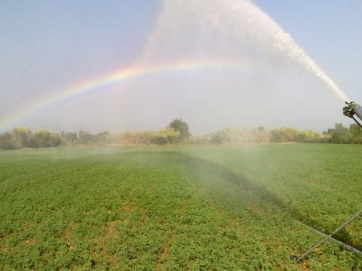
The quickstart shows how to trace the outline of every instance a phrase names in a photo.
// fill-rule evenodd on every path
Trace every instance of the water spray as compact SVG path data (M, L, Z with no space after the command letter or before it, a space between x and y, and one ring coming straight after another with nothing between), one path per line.
M313 246L305 252L300 256L292 255L291 254L290 259L295 261L299 263L301 263L304 258L311 252L316 248L326 241L332 238L333 234L334 235L352 221L357 217L362 214L362 209L360 209L348 219L346 221L327 236L326 236L319 242ZM348 103L346 100L345 104L348 106L343 107L343 114L346 116L352 118L362 129L362 123L361 125L362 117L362 107L358 104L352 101ZM362 252L354 248L348 246L344 246L344 247L353 252L358 254L362 254ZM355 117L356 116L358 117L360 121L358 121Z

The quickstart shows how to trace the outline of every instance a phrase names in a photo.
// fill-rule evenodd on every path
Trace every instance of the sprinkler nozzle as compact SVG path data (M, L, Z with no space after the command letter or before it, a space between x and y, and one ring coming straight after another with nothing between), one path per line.
M358 104L352 101L348 103L349 102L345 101L345 104L347 104L347 106L343 107L343 113L344 115L353 119L354 119L357 124L362 128L362 126L360 122L356 120L357 119L353 116L356 115L362 122L362 107Z

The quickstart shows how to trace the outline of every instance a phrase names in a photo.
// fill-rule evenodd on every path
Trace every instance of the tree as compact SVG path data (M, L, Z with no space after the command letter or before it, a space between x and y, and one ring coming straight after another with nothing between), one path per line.
M352 139L352 143L359 144L361 144L362 142L362 130L360 126L358 125L354 123L355 124L351 124L349 128L349 131L353 138Z
M110 133L109 131L104 131L95 135L95 139L98 144L102 145L110 143L111 139L109 138L111 138Z
M10 150L14 149L19 148L14 142L14 141L11 134L9 132L5 132L7 133L0 135L0 150Z
M314 130L305 130L303 131L299 131L299 136L298 141L301 142L320 142L322 138L322 135L318 133L313 131Z
M23 127L15 127L10 131L10 135L13 141L13 144L16 149L21 148L28 147L32 136L32 132L29 128Z
M89 131L81 129L78 133L77 139L77 143L84 144L93 144L97 141L96 140L95 136L90 133Z
M61 131L60 133L60 137L63 142L63 143L70 144L68 143L72 144L76 142L77 140L77 132L71 133L73 132L67 132Z
M349 129L345 127L342 123L336 123L335 125L335 129L332 130L331 135L331 143L351 143L353 135L350 133Z
M56 133L49 131L45 129L40 129L35 132L32 137L32 142L31 146L35 148L52 147L56 147L60 146L61 142L61 140L60 136Z
M176 119L172 121L167 128L171 128L174 130L179 132L180 133L179 138L180 141L182 141L186 140L190 137L189 128L188 124L180 119Z
M170 128L168 128L166 129L160 130L152 132L151 137L151 142L149 143L160 145L177 142L178 137L179 139L180 133L180 132Z

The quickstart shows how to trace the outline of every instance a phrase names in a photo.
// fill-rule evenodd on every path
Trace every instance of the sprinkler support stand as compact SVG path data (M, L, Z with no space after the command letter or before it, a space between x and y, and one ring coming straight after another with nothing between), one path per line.
M341 225L334 230L331 234L327 236L315 245L309 249L300 256L291 255L289 259L296 260L297 262L301 262L304 257L306 256L316 248L323 243L333 236L335 234L349 223L359 215L362 213L362 208L358 211L348 219Z
M353 115L352 118L359 126L360 127L362 128L362 124L359 122L357 120Z
M335 242L339 244L340 248L347 250L356 254L362 255L362 251L359 250L344 243L332 237L331 236L328 240ZM297 223L314 232L318 234L323 237L327 237L327 234L325 234L313 228L306 225L301 222L296 220ZM296 257L298 258L297 255Z

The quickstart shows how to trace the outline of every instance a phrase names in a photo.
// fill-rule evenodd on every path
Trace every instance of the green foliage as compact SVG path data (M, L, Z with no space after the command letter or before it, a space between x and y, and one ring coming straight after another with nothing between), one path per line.
M289 254L299 254L322 239L297 223L296 218L322 231L329 231L339 225L360 207L361 176L359 171L361 146L355 145L299 144L288 145L266 144L262 145L234 145L214 146L210 145L95 147L72 147L52 149L26 149L9 152L0 150L0 247L0 270L242 270L360 270L362 266L362 257L342 250L334 243L328 241L307 257L302 266L289 260ZM340 238L350 241L357 246L361 236L362 218L357 218L341 234Z
M179 132L179 140L182 141L188 140L191 134L189 132L189 128L188 124L181 119L178 118L174 120L169 124L168 128L170 128L174 130Z
M335 126L335 128L330 131L331 137L330 142L333 143L350 143L352 142L352 138L353 136L347 127L346 127L341 123L336 123Z
M92 144L94 144L96 141L95 136L93 135L88 131L84 130L80 130L78 133L77 138L77 143L85 145Z
M280 128L272 130L270 134L270 141L273 142L281 143L290 142L321 142L323 139L323 135L319 133L315 132L311 130L306 130L302 131L294 128L288 127L282 127L284 128Z
M180 119L174 119L166 129L151 131L152 130L130 131L115 134L105 131L94 135L84 129L77 132L60 132L60 134L45 130L40 130L33 133L30 129L22 127L16 127L0 136L0 149L38 148L41 147L56 147L62 145L112 145L116 144L129 145L149 145L154 144L158 145L173 144L187 141L192 144L220 144L224 143L231 144L245 144L252 143L256 144L275 143L301 142L316 143L325 143L362 144L362 129L356 124L351 124L348 129L340 123L336 123L334 129L330 129L326 132L320 133L310 130L300 130L290 127L286 127L269 130L263 127L248 129L235 129L225 128L217 131L211 135L197 136L191 136L188 129L188 124Z
M98 144L101 145L105 145L111 143L111 133L109 131L106 131L99 133L95 135L95 139Z
M154 144L161 145L168 143L176 143L180 136L180 132L169 128L167 129L159 130L152 133L151 134L151 139L150 143Z
M271 142L297 142L299 138L299 132L297 129L288 127L284 127L282 128L276 129L271 131Z
M176 143L179 137L180 133L172 129L168 128L169 129L162 129L154 131L136 131L120 133L119 135L115 137L114 141L116 144L133 145L147 145L154 144L158 145L171 144Z
M209 141L213 144L220 144L226 141L225 140L225 139L222 133L218 131L217 132L211 135L211 140Z
M336 123L334 129L330 129L329 128L327 132L324 132L325 138L325 142L331 143L348 144L362 144L362 129L356 124L355 123L350 125L349 128L345 127L342 123Z
M13 145L15 149L26 147L28 146L30 142L32 137L32 133L31 130L25 127L14 127L10 132L11 137L12 141L12 145Z
M298 140L298 142L322 142L324 138L323 134L318 133L312 130L305 130L303 131L299 131Z
M142 144L150 144L152 139L151 134L153 132L149 131L126 131L128 132L120 133L116 138L116 143L119 144L129 145Z
M72 144L76 143L77 139L77 134L76 132L72 133L74 132L69 132L61 131L60 133L60 137L63 143L66 144Z
M211 143L217 144L224 143L267 143L271 140L269 140L269 136L270 132L269 131L264 129L264 127L258 127L260 128L252 129L234 129L226 128L216 131L211 137Z
M267 130L262 127L251 129L235 129L225 128L214 133L211 137L211 143L217 144L224 143L258 143L256 144L274 142L278 143L293 142L319 142L323 139L323 135L310 130L301 131L294 128L290 128L286 127L272 130Z
M12 136L9 132L7 132L2 135L0 135L0 150L10 150L17 149L18 147L14 142Z
M11 131L4 134L0 136L0 149L5 149L9 150L9 149L32 148L51 147L55 147L60 146L61 142L61 138L58 134L44 129L38 130L33 133L29 128L21 127L14 127Z
M60 146L61 142L61 139L59 135L53 132L43 129L35 131L35 132L31 138L30 142L29 147L39 148L48 147L56 147Z
M349 131L352 136L352 140L351 143L358 144L362 144L362 130L360 126L356 124L351 124L349 128Z

